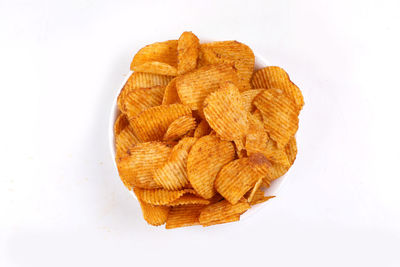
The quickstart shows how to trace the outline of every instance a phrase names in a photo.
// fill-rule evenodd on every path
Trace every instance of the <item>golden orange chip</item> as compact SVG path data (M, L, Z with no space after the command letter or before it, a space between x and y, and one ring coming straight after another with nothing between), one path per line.
M196 138L199 138L203 136L208 135L210 133L211 129L208 123L205 119L202 119L198 125L197 126L194 132L194 135L192 135Z
M199 40L196 35L191 32L183 32L178 41L178 74L181 75L186 73L195 69L197 65L197 61L199 53Z
M161 105L164 93L165 87L161 86L156 86L149 88L141 88L135 89L130 92L126 95L124 99L124 103L121 103L123 109L129 119L136 117L139 113L145 110L150 107Z
M257 88L264 88L268 89L275 88L283 90L296 104L299 110L303 107L304 103L303 95L300 90L290 79L288 75L282 68L274 66L266 67L257 71L253 74L252 81L253 86Z
M250 155L256 153L264 153L268 148L269 137L267 132L264 129L263 122L259 120L256 116L252 114L248 114L249 129L247 134L246 136L245 147L247 151L247 154Z
M125 112L124 108L123 103L125 103L125 96L135 89L142 88L149 88L155 86L167 86L173 78L172 76L159 75L155 74L146 73L138 72L134 72L129 78L120 93L117 100L118 107L121 112Z
M152 205L166 205L179 198L185 194L188 193L194 193L194 189L187 189L171 191L172 190L158 189L143 189L135 187L133 190L138 199Z
M171 151L171 148L159 142L147 142L145 143L139 143L129 150L128 155L120 160L117 165L121 179L132 186L138 186L136 187L151 189L160 187L153 179L154 170L161 167L166 162Z
M181 137L187 133L191 130L195 130L196 124L195 118L186 115L178 118L171 123L168 127L163 139L166 140L175 140Z
M217 220L202 224L202 226L206 227L214 225L228 223L238 221L240 220L240 214L234 214L236 215L229 216L219 220Z
M176 85L178 94L180 99L184 104L189 106L193 110L198 110L202 111L202 106L205 98L211 93L219 89L219 84L226 81L231 81L236 85L240 85L238 77L233 67L225 64L219 65L212 65L203 67L198 69L194 71L178 77L176 81Z
M200 45L201 55L199 61L200 66L201 65L218 64L222 63L233 64L237 70L238 75L241 81L242 86L247 89L250 89L250 80L252 76L254 69L255 58L254 54L251 49L246 45L242 43L235 41L219 41L217 42L206 43Z
M244 199L233 205L226 200L223 200L214 204L210 204L203 209L200 214L199 219L200 224L204 225L208 225L212 222L222 220L228 218L232 216L241 214L250 208L249 203Z
M129 123L128 119L125 114L121 113L120 113L117 118L114 124L114 133L115 137L126 127L130 124Z
M251 191L247 199L247 200L250 204L253 200L257 191L258 191L262 183L263 179L261 178L259 178L259 179L255 184L251 190Z
M263 91L266 89L251 89L253 90L248 90L241 93L242 100L244 107L244 109L248 112L254 112L256 109L253 103L254 98Z
M261 112L257 109L251 114L255 117L255 118L261 122L263 122L263 120Z
M204 205L185 205L181 206L176 206L172 207L169 213L166 223L166 229L171 229L181 227L191 226L195 225L199 225L199 223L198 219L201 211L204 207Z
M177 52L178 40L169 40L171 41L159 42L155 43L146 46L139 50L132 60L131 66L131 70L135 71L174 76L177 75L177 63L178 59Z
M263 117L264 127L267 131L272 139L277 142L279 147L284 147L288 143L290 138L297 132L299 119L298 120L299 110L294 102L280 89L269 89L259 94L253 101L254 105L259 109Z
M214 185L216 190L227 200L232 204L236 204L244 195L249 189L253 187L258 180L266 175L270 166L270 162L261 154L254 154L247 158L243 158L235 160L225 165L218 174Z
M204 111L205 117L210 126L223 140L234 141L240 151L244 146L243 141L242 141L248 130L248 126L247 113L244 108L243 102L239 91L233 83L227 82L221 84L221 89L210 94L204 101Z
M128 154L129 149L133 148L135 145L141 142L135 135L131 126L129 125L121 131L115 138L116 156L117 161L126 156L130 154Z
M258 189L255 193L253 198L250 202L250 205L254 205L262 203L270 199L276 197L274 196L265 196L265 192L260 189Z
M167 204L169 206L188 205L194 204L201 205L206 205L210 204L211 201L195 195L189 194L185 194L179 198Z
M162 102L162 105L166 105L170 104L181 103L181 102L178 95L176 87L176 78L174 78L174 79L170 81L165 90Z
M139 201L144 219L150 224L154 226L159 226L164 224L167 220L168 215L170 208L171 207L165 206L155 206L144 202L139 200Z
M297 146L295 137L292 137L289 141L289 142L285 147L285 151L290 164L291 165L293 164L296 158L297 154Z
M187 137L180 140L178 144L174 146L170 155L166 163L162 167L155 170L154 175L154 180L165 189L174 190L180 189L185 187L189 182L187 176L187 160L189 151L195 142L196 138Z
M190 150L187 163L188 178L191 184L198 194L204 198L209 199L215 194L214 181L218 173L223 166L234 159L235 155L235 151L232 143L227 141L220 140L216 135L209 135L199 138Z
M141 140L145 142L147 141L160 140L162 139L168 127L173 121L182 116L191 114L191 111L189 107L181 104L173 104L169 105L165 105L148 108L132 119L130 119L130 123L135 131L137 137Z

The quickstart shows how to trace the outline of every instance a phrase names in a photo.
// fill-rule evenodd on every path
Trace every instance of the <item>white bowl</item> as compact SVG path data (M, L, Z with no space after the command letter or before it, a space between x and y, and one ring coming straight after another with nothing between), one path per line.
M129 71L126 76L124 80L122 81L121 85L117 91L112 104L110 117L109 122L109 140L110 150L113 162L116 169L117 167L115 160L115 144L114 129L113 129L115 121L119 113L117 105L117 99L120 92L131 75L134 71ZM272 185L265 191L267 196L276 196L278 192L282 186L287 177L286 174L270 183ZM270 65L268 61L255 53L255 68L256 70ZM267 204L265 203L254 206L241 216L241 219L246 218L250 216L260 209L263 206ZM136 197L132 191L131 193L135 199ZM274 199L267 201L267 203L274 200Z

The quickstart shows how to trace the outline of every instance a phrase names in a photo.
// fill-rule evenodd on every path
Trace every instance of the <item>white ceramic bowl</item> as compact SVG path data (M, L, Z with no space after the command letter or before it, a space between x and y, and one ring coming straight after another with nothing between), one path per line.
M115 160L115 140L113 127L116 119L119 114L117 103L117 99L120 92L127 81L133 72L131 70L122 82L119 88L116 93L116 94L112 103L111 112L109 122L109 142L110 150L113 162L116 169L117 167ZM279 190L282 186L287 177L287 173L281 177L277 179L272 182L270 187L265 191L267 196L272 195L276 196ZM268 61L255 53L255 68L256 70L270 65ZM266 203L259 204L254 206L241 216L241 219L247 218L259 210L262 206L267 205L270 201L274 201L274 198ZM137 197L131 192L134 198Z

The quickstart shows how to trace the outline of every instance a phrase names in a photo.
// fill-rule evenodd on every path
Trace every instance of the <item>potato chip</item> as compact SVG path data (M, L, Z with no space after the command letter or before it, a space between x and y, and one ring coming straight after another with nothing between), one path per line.
M178 41L178 74L181 75L193 70L196 69L199 52L199 40L196 35L191 32L183 32Z
M256 97L253 102L255 106L259 109L263 117L264 127L267 131L272 139L277 142L278 146L282 147L286 145L291 137L297 132L299 119L298 120L299 110L293 101L279 89L270 89L263 92Z
M235 85L229 82L221 84L221 89L209 95L204 102L204 111L205 117L210 126L223 140L234 141L240 151L244 146L242 141L246 134L248 129L247 113L244 109L243 103L239 91Z
M122 107L128 118L131 119L137 116L141 112L147 109L147 108L161 105L164 93L165 87L159 86L155 86L150 88L141 88L135 89L126 95L124 99L124 103L122 103Z
M220 140L217 136L209 135L200 138L193 146L189 153L187 165L188 178L191 184L198 194L204 198L209 199L215 194L214 181L218 173L223 166L234 159L235 151L231 142Z
M154 226L159 226L164 224L167 220L168 215L170 208L171 207L165 206L155 206L144 202L139 200L139 201L144 219L150 224Z
M188 193L194 193L194 190L192 189L174 190L174 191L163 189L143 189L135 187L133 190L138 199L139 199L149 204L156 205L165 205L179 198L185 194Z
M247 199L247 200L250 204L254 198L256 193L260 187L262 183L263 179L261 178L259 178L259 179L255 184L251 190L251 191Z
M253 198L250 202L250 205L254 205L262 203L270 199L276 197L274 196L265 196L265 192L260 189L258 189L255 193Z
M129 125L129 123L128 119L125 114L121 113L120 113L117 118L114 124L114 133L115 137L119 135L122 130Z
M194 130L196 126L196 122L194 117L189 116L182 116L173 121L168 127L163 139L166 140L175 140L181 137L191 130Z
M274 66L266 67L257 71L253 74L252 81L253 86L257 88L264 88L268 89L275 88L283 90L296 104L299 110L303 107L304 103L303 95L300 90L290 79L288 75L282 68Z
M236 215L229 216L219 220L217 220L202 224L202 226L206 227L214 225L228 223L238 221L240 220L240 214L234 214Z
M248 114L249 129L246 136L245 147L247 151L248 156L249 155L257 153L263 153L268 149L267 145L269 141L269 137L267 132L264 129L263 122L259 120L256 116L252 114Z
M115 140L116 154L116 158L118 162L122 157L124 157L130 154L128 154L129 149L133 148L135 145L141 142L135 135L131 126L129 125L125 128L116 136Z
M185 194L179 198L167 204L169 206L189 205L193 204L202 205L206 205L210 204L210 200L208 200L198 196L190 194Z
M243 158L235 160L225 165L218 174L214 185L216 190L227 200L232 204L236 204L244 195L249 189L253 187L258 180L266 175L271 164L269 162L262 154L254 154L247 158Z
M154 170L161 167L166 162L171 151L171 148L159 142L148 142L144 143L139 143L129 150L129 155L123 158L117 163L120 177L132 186L138 186L136 187L151 189L160 187L153 179Z
M186 205L182 206L178 206L172 207L169 213L166 223L166 229L171 229L181 227L191 226L195 225L199 225L199 221L198 219L201 211L204 207L204 205Z
M256 109L253 103L254 98L263 91L266 89L251 89L253 90L248 90L241 93L242 101L244 108L247 112L254 112Z
M141 140L145 142L147 141L160 140L162 139L169 126L173 121L182 116L191 114L191 111L189 107L181 104L173 104L169 105L165 105L148 108L132 119L131 118L130 122L135 132L137 137Z
M170 104L181 103L181 102L178 95L176 87L176 78L174 78L174 79L170 81L165 90L162 102L162 105L166 105Z
M197 139L191 138L187 138L183 138L177 145L173 147L172 151L166 163L162 167L155 170L153 177L157 184L161 185L164 189L175 190L183 188L189 183L187 175L187 160L189 151Z
M202 137L203 136L208 135L210 133L211 129L207 121L208 120L202 119L195 129L193 137L198 138Z
M231 81L236 85L240 85L238 77L233 67L225 64L219 65L212 65L203 67L198 69L194 71L178 77L176 81L176 85L178 94L180 99L184 104L189 106L193 110L202 110L202 106L205 98L211 93L219 89L219 84L226 81Z
M132 90L140 88L149 88L155 86L167 86L173 78L172 76L159 75L155 74L146 73L138 72L134 72L129 78L120 93L117 100L118 107L121 112L125 112L123 105L125 102L125 96L129 94Z
M285 151L290 164L291 165L293 164L296 158L297 154L297 146L295 137L292 137L289 141L289 142L285 147Z
M177 76L177 65L178 57L177 53L178 40L169 40L171 41L159 42L155 43L146 46L139 50L132 60L131 66L131 70L140 72L144 72L157 74Z
M251 114L255 117L255 118L261 122L263 122L263 120L261 112L257 109Z
M250 208L250 206L245 199L243 199L237 203L233 205L226 200L223 200L214 204L209 205L204 208L201 212L199 217L199 221L201 225L207 225L212 222L222 220L228 218L232 216L241 214Z
M225 63L234 65L240 79L243 88L250 89L250 80L252 76L254 69L255 58L254 54L250 48L246 45L242 43L235 41L220 41L202 44L200 50L201 50L200 65L218 64Z

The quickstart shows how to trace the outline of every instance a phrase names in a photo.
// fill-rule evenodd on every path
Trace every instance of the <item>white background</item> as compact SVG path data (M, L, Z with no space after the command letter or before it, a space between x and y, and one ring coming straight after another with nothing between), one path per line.
M42 1L0 0L0 163L0 266L328 266L400 266L400 224L399 123L400 1L388 1L289 1ZM302 112L298 135L299 153L284 188L256 214L241 222L207 228L195 227L170 230L148 226L142 219L139 206L119 181L108 147L108 122L112 100L129 67L132 56L141 46L157 41L178 38L183 30L190 30L202 37L213 40L235 39L249 45L273 64L285 68L304 93L306 104Z

